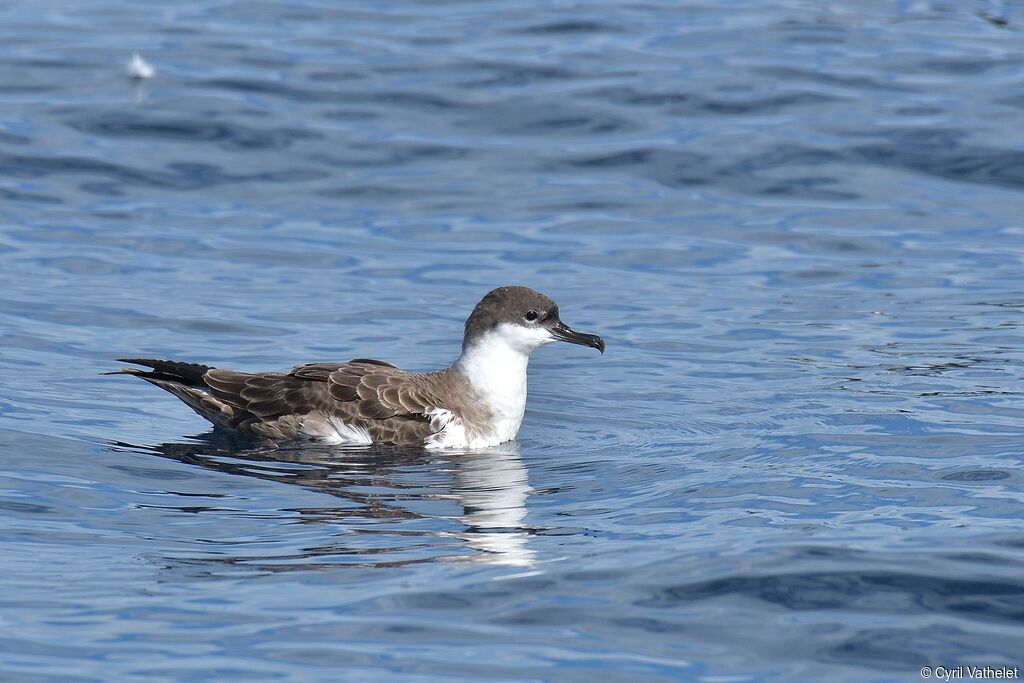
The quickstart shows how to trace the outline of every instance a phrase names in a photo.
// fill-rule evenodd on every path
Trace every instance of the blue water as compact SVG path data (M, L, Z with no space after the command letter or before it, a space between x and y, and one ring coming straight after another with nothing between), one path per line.
M0 11L0 563L0 681L450 680L653 681L918 681L920 666L1024 665L1024 57L1024 6L1019 2L496 2L258 3L9 2ZM283 369L300 362L374 356L414 369L441 368L457 354L463 318L484 291L502 283L528 284L556 298L569 325L605 336L607 354L564 344L539 350L531 365L530 402L517 444L480 454L294 449L272 453L220 438L177 400L131 378L103 376L124 355L178 358L249 370ZM157 68L157 78L133 84L123 69L136 50Z

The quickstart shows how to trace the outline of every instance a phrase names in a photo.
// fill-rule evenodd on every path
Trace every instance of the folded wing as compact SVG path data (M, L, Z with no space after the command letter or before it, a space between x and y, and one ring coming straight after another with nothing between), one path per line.
M418 444L444 426L437 419L438 411L444 411L443 402L431 388L430 375L408 373L387 363L366 359L358 359L345 363L319 363L298 366L288 373L251 374L219 369L208 369L203 379L212 397L231 407L233 414L229 426L275 440L287 439L303 435L326 436L325 430L333 430L333 435L345 441L353 430L364 430L374 442Z

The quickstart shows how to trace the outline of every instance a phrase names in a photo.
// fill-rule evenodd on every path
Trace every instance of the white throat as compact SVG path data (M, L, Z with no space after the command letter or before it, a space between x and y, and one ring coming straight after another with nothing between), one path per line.
M485 334L466 347L454 365L469 382L488 409L490 416L488 424L478 426L482 438L493 445L515 438L522 421L527 397L527 369L530 353L535 349L553 340L548 332L542 328L530 329L519 326L503 324Z

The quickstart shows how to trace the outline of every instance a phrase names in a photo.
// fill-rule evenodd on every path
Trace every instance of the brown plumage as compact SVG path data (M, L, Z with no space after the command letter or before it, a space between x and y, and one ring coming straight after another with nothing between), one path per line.
M245 373L198 364L152 359L120 359L149 369L126 368L117 373L134 375L170 392L215 425L276 442L305 437L337 443L383 443L440 446L492 445L515 437L525 404L525 359L535 347L556 339L593 346L603 352L604 344L598 337L574 332L560 322L555 302L528 288L506 287L491 291L474 310L466 325L463 354L451 367L437 372L411 373L379 360L357 359L343 363L316 363L297 366L287 373ZM506 356L514 362L522 355L521 404L517 406L520 379L513 371L489 372L492 357L501 361Z

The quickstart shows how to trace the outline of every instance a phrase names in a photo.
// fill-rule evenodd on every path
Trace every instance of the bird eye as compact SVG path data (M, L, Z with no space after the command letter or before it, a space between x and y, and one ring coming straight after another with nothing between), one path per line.
M537 320L540 314L535 310L529 310L524 316L525 320L529 322L533 322Z

